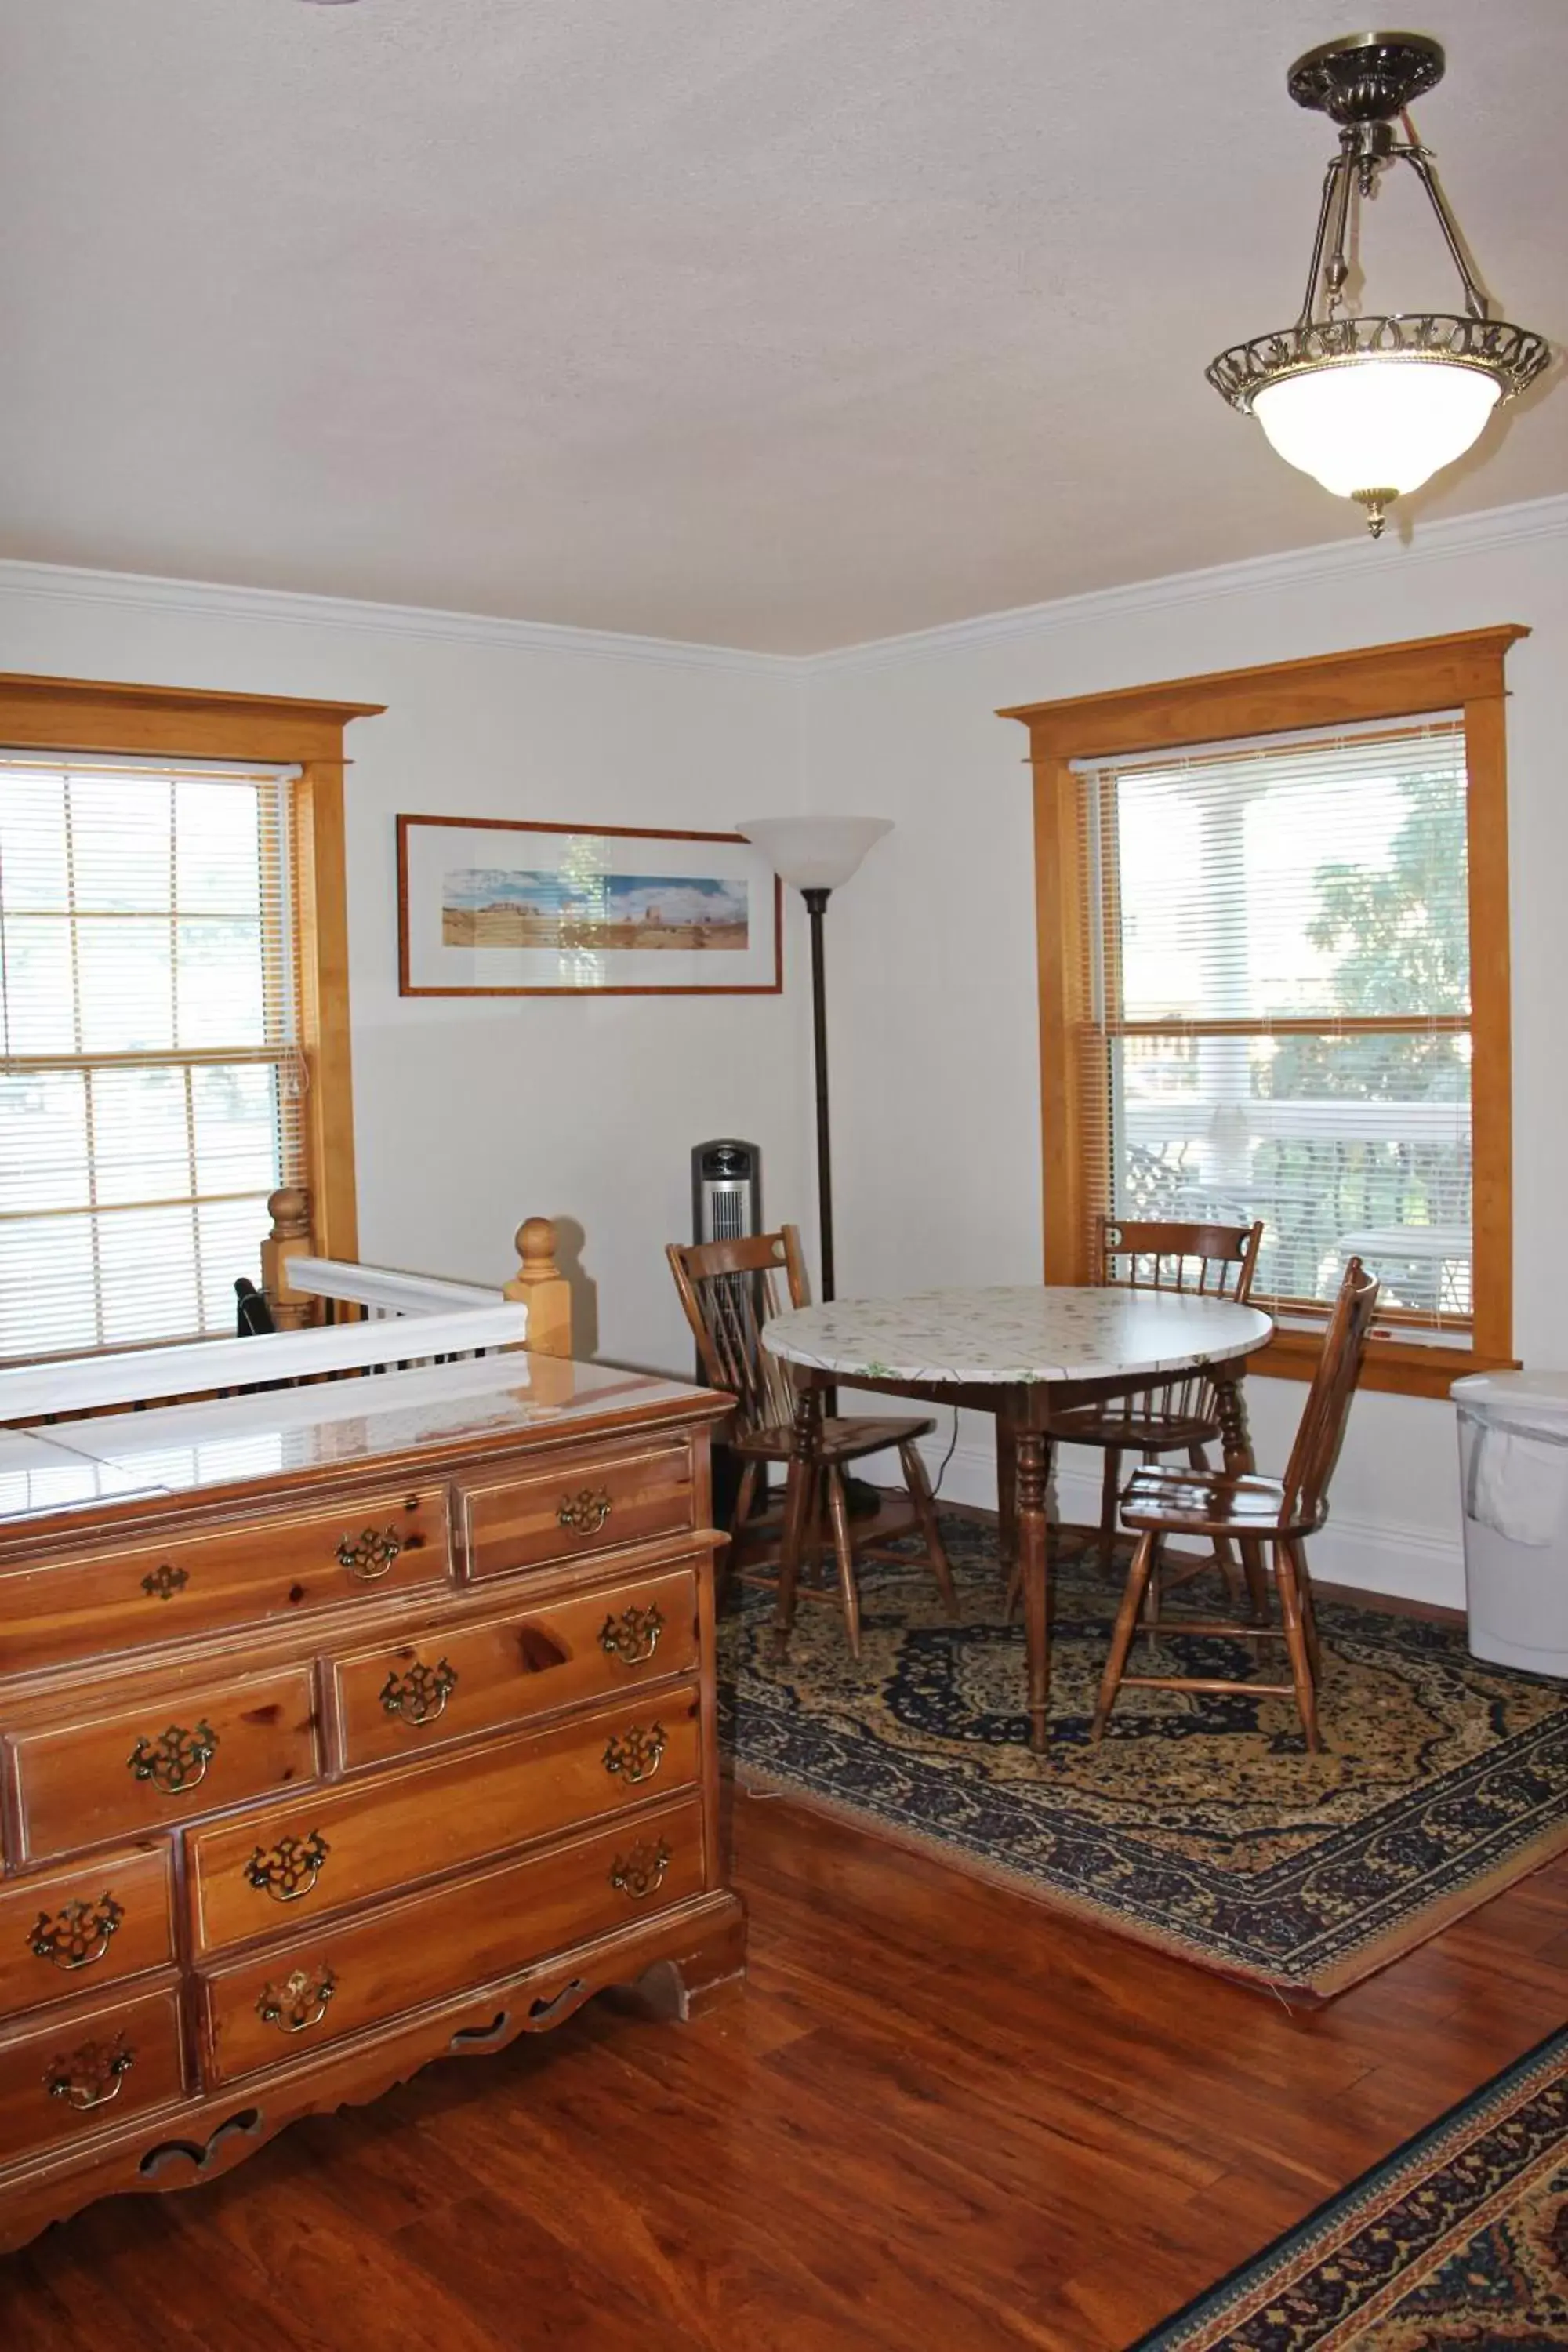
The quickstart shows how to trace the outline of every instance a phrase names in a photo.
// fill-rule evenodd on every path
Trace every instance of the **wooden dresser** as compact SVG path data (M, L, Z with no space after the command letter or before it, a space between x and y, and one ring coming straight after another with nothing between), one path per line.
M105 2192L184 2186L226 2170L300 2115L371 2097L437 2055L489 2052L563 2019L602 1987L637 1980L678 2014L741 1976L744 1915L726 1884L716 1804L709 1441L729 1401L671 1382L514 1355L244 1400L86 1420L0 1439L0 2250Z

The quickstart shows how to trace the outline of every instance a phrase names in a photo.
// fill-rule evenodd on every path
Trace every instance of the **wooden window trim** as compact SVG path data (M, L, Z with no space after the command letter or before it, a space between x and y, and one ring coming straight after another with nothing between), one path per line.
M1034 785L1046 1282L1081 1284L1095 1278L1089 1260L1084 1139L1094 1116L1074 1042L1089 1012L1079 1001L1085 908L1079 893L1073 761L1459 709L1466 740L1473 1059L1474 1347L1466 1350L1377 1336L1367 1349L1364 1386L1438 1397L1460 1373L1512 1367L1511 1093L1509 900L1504 660L1510 645L1531 632L1518 624L1491 628L1000 710L1027 729ZM1320 1351L1316 1334L1305 1328L1283 1330L1251 1362L1254 1370L1279 1377L1310 1379Z
M302 1044L308 1080L305 1122L312 1207L311 1245L316 1254L353 1260L358 1254L350 1027L344 826L344 730L354 718L380 715L383 706L0 673L0 745L52 753L94 753L188 760L247 761L300 769L293 798L297 830Z

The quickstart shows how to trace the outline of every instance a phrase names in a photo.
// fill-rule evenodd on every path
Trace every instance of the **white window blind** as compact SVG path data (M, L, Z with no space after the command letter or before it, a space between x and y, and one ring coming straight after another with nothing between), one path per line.
M0 752L0 1359L34 1358L233 1331L236 1276L256 1277L269 1191L305 1179L289 789L296 772Z
M1091 1214L1265 1223L1255 1297L1307 1315L1334 1296L1346 1258L1358 1254L1380 1276L1390 1319L1463 1342L1471 1317L1471 1058L1465 741L1459 717L1205 746L1188 752L1079 763L1079 838L1086 909L1080 1049L1086 1059Z

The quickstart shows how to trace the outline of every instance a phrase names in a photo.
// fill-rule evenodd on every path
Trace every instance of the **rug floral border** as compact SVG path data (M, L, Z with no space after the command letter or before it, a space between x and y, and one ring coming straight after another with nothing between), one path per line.
M1139 2339L1128 2352L1310 2352L1375 2343L1366 2332L1387 2321L1436 2266L1528 2197L1535 2181L1562 2170L1568 2127L1568 2028L1558 2029L1479 2091L1466 2097L1294 2227Z

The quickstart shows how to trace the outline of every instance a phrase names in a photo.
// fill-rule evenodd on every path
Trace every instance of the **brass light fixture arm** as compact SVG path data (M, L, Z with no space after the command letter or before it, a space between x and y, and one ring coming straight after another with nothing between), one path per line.
M1357 168L1352 147L1353 134L1347 131L1342 137L1342 152L1334 163L1335 184L1330 212L1330 247L1323 270L1325 317L1331 320L1340 306L1349 268L1346 247L1353 179Z
M1489 299L1473 273L1460 234L1428 151L1414 142L1394 151L1411 164L1427 194L1463 286L1467 310L1477 321L1485 321L1491 312Z
M1311 326L1327 237L1331 206L1337 191L1348 195L1348 188L1344 181L1344 156L1337 155L1330 162L1325 173L1320 212L1302 307L1297 323L1302 331ZM1340 240L1342 247L1343 225L1342 217Z

